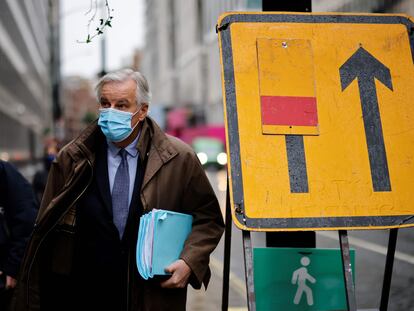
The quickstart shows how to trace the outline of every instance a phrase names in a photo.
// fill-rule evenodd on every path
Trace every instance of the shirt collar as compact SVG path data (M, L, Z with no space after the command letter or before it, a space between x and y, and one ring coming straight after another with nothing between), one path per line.
M129 145L124 148L131 157L136 157L138 154L138 150L136 147L137 143L141 133L141 131L140 131L135 139ZM112 157L116 157L121 149L111 142L112 141L107 140L108 144L108 150Z

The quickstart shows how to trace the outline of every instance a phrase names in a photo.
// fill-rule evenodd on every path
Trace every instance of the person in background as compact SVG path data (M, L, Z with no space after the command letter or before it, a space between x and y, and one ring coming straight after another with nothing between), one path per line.
M42 199L44 190L46 186L48 176L51 165L53 161L56 157L58 150L57 145L54 141L52 144L48 145L45 149L43 159L42 168L36 172L33 178L32 185L36 198L39 204Z
M0 160L0 310L6 310L13 290L16 285L16 281L19 268L23 255L25 247L33 228L37 211L36 201L31 187L27 180L18 172L16 168L9 163Z
M166 135L147 114L151 97L147 81L141 73L127 69L107 74L101 78L96 88L100 111L99 119L82 132L79 137L64 147L53 161L35 229L28 246L13 301L13 311L83 310L118 311L185 310L188 283L198 289L208 284L210 276L209 257L217 245L224 230L224 223L217 199L198 158L190 147L176 138ZM145 281L138 275L135 253L140 215L155 208L174 211L193 215L192 231L187 239L179 259L165 269L172 275L166 278Z

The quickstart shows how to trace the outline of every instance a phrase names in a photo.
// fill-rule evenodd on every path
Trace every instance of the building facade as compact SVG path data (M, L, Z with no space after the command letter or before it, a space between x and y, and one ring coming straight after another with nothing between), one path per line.
M148 77L153 95L153 105L160 105L166 107L189 107L203 115L207 123L223 123L223 117L221 89L220 63L215 24L220 13L228 11L252 9L259 10L261 1L235 0L228 1L176 0L157 0L153 1L147 0L146 5L146 46L143 52L143 73Z
M343 12L384 13L398 13L413 14L414 10L414 2L411 0L342 0L338 1L326 0L312 0L312 7L313 11L318 12L327 12L331 11L336 12Z
M0 4L0 158L16 162L29 160L40 156L42 152L42 136L45 130L51 127L52 113L49 56L48 0L29 1L23 0L2 0Z
M200 112L205 118L206 122L212 124L223 123L221 71L217 38L215 27L218 18L223 12L236 11L262 11L262 0L257 0L146 0L146 45L143 52L143 73L148 77L153 95L153 105L158 105L166 107L179 107L186 106ZM414 0L314 0L311 5L314 12L334 11L339 12L394 12L414 15Z
M77 137L86 126L97 119L97 115L98 105L93 87L93 82L85 78L74 76L63 78L62 85L62 103L65 108L63 117L64 123L63 127L64 129L64 139L62 143L66 143Z

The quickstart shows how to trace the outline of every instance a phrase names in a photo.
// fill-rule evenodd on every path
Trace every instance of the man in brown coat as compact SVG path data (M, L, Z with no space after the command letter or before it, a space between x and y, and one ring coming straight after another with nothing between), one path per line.
M63 148L52 165L36 225L23 261L18 284L15 292L12 311L32 310L110 310L114 311L185 310L187 284L191 284L194 288L207 287L210 275L208 264L210 254L219 242L224 226L217 199L194 152L181 141L165 134L147 114L150 96L147 80L139 73L127 69L105 75L97 85L97 93L100 106L100 116L98 122L91 125L76 139ZM145 281L139 276L135 263L136 242L140 215L155 208L170 210L193 215L193 226L179 259L166 269L172 276Z

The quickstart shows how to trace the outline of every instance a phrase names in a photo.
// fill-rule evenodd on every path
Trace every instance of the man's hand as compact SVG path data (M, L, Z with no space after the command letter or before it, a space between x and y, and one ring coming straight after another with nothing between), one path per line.
M161 287L166 288L184 288L187 284L192 271L191 270L191 269L184 260L180 259L179 259L166 268L165 271L169 273L173 273L171 277L165 281L161 283Z
M17 280L10 276L6 276L6 282L5 287L6 291L8 289L12 289L16 287L17 281ZM0 271L0 276L4 274L2 273L4 272Z
M12 289L16 287L17 281L16 279L10 276L6 276L6 289Z

